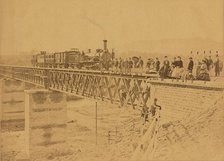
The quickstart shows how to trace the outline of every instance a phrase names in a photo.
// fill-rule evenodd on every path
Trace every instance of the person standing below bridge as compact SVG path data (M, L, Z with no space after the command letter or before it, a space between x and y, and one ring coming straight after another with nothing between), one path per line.
M162 109L161 106L160 107L157 103L158 99L156 98L155 97L153 104L151 106L151 110L150 108L151 115L152 117L156 117L157 120L160 116L160 110Z
M149 107L145 104L142 109L141 114L142 119L143 117L143 125L145 125L147 121L148 123L149 119L148 121L149 111Z
M127 95L127 91L124 85L120 87L122 88L119 89L119 92L121 100L121 106L124 106L125 104L126 99Z

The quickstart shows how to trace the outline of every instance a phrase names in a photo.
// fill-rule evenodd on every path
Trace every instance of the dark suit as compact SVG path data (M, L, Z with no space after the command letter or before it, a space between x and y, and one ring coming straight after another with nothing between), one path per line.
M164 66L164 73L163 74L165 75L163 75L165 79L168 75L169 68L169 64L170 64L168 60L164 60L163 64Z
M191 74L193 69L194 64L192 60L191 59L188 65L188 69Z
M155 63L156 69L156 71L159 71L160 67L160 61L158 59Z

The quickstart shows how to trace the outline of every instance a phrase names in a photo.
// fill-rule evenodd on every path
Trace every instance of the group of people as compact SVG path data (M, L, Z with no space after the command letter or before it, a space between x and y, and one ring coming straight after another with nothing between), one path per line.
M189 79L193 79L195 76L195 79L204 80L210 80L210 76L213 70L214 70L215 74L216 77L220 76L221 71L222 73L223 64L219 57L219 55L216 55L214 61L210 55L208 59L205 55L204 58L200 60L198 59L194 62L193 58L191 57L189 57L189 59L186 70L185 68L184 70L184 64L180 56L179 56L176 58L175 56L172 62L171 60L171 64L165 55L163 65L159 72L161 77L165 78L168 77L177 78L181 78L182 76L186 76L186 74ZM194 67L196 72L195 73L193 77L193 73ZM196 69L195 67L196 65Z
M203 66L204 69L209 71L211 74L211 72L214 68L215 75L216 77L220 76L223 68L223 63L220 59L218 55L217 54L214 61L210 55L209 58L205 57L203 59L201 62L197 62L199 63L199 65Z
M143 68L144 62L142 58L140 56L138 59L134 60L131 58L122 59L120 56L119 60L117 57L116 59L112 61L112 67L115 72L127 73L131 73L133 68L135 68L143 70Z
M216 55L214 60L210 55L207 59L206 55L203 59L200 60L196 58L190 57L188 62L184 69L184 64L182 59L180 56L176 57L174 57L172 61L169 60L167 56L165 56L163 62L161 62L157 56L154 60L153 58L149 58L145 65L143 59L140 57L132 57L124 59L120 58L119 59L117 58L112 61L111 67L114 72L125 73L130 73L135 72L142 73L145 71L146 73L155 72L159 73L160 77L163 78L171 77L172 78L181 78L184 72L190 78L196 77L194 78L198 79L209 79L204 76L208 77L214 69L215 75L215 76L219 77L222 71L223 65L223 64L219 57L219 55ZM193 71L197 71L194 73L193 75Z
M181 57L180 56L176 57L173 58L173 61L170 62L167 57L166 55L164 58L164 60L162 68L160 68L159 73L162 78L172 77L173 78L180 78L184 70L184 64ZM194 66L193 58L191 57L189 57L189 60L187 68L189 75L192 75L192 73Z
M154 60L151 58L147 61L145 66L144 67L144 62L142 58L140 57L135 57L123 59L120 56L119 60L118 58L114 59L111 63L111 67L114 72L127 73L132 73L134 68L135 70L135 72L139 72L140 73L144 72L144 69L146 69L146 73L150 70L159 71L160 67L160 62L158 58L157 58Z

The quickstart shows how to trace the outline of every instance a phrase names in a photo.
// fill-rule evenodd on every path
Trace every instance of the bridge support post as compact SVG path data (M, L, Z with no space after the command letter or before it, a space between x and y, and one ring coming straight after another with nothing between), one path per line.
M1 79L0 82L0 91L1 103L0 101L1 107L2 127L3 129L8 128L16 130L16 127L21 127L21 126L24 122L24 106L25 106L24 102L25 96L24 98L25 83L23 82L11 79Z
M37 90L29 90L25 91L25 131L27 140L26 141L26 151L28 156L31 160L33 159L51 157L56 157L61 154L66 154L68 149L66 142L67 138L66 133L66 123L67 119L66 100L66 95L62 93L56 92L52 92L48 90L42 89Z
M9 142L4 140L8 140L7 136L3 135L5 136L3 139L2 132L7 131L13 131L24 130L24 125L25 115L24 110L25 112L25 99L24 90L27 89L31 88L35 88L35 87L21 81L16 80L12 79L2 78L0 80L0 160L8 160L5 158L9 156L5 155L6 152L7 154L7 147Z

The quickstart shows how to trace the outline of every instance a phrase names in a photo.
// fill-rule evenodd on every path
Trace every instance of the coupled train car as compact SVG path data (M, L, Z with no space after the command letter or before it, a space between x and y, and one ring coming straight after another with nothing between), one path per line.
M107 48L107 40L104 40L104 49L97 49L95 55L90 55L89 53L85 53L78 50L79 49L74 48L68 51L61 52L49 53L42 51L39 53L35 55L33 55L31 62L33 66L38 67L62 68L75 68L82 69L80 68L96 70L103 69L109 69L109 65L110 65L112 60L114 57L114 53L113 51L110 53Z

